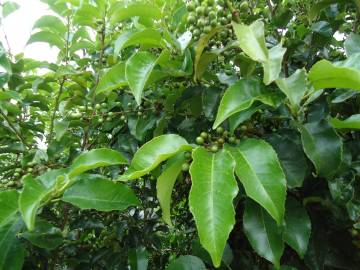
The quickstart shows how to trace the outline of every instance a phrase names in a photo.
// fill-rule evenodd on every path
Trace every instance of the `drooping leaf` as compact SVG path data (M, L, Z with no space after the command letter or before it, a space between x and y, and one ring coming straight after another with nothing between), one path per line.
M30 175L26 175L22 180L24 186L19 198L19 208L23 219L29 231L33 230L35 226L35 219L39 208L44 200L49 196L52 191L52 188L46 187L39 179L35 179Z
M311 222L309 217L304 207L298 202L292 198L288 198L286 203L285 222L286 224L284 234L284 241L294 249L298 253L301 258L304 258L306 252L310 237L311 231Z
M47 43L51 46L55 46L59 48L60 50L64 48L65 46L65 41L56 34L49 31L41 31L31 35L30 39L28 40L27 44L29 44L37 42L43 42Z
M318 175L325 177L329 177L334 174L341 164L342 158L343 145L341 139L333 128L325 121L315 122L305 124L301 128L301 134L303 146L305 152L308 157L314 164Z
M176 259L170 263L166 270L205 270L206 268L205 264L202 261L202 260L197 257L189 255L184 255L186 256L181 256Z
M282 92L287 96L294 111L298 110L303 97L307 91L306 78L306 71L303 69L298 69L295 73L290 76L291 77L276 80L276 83Z
M129 257L128 257L130 269L128 270L147 270L148 268L148 259L149 255L145 248L143 247L138 247L140 248L132 249L129 253Z
M347 88L356 90L360 90L360 53L351 55L348 59L343 61L332 63L327 60L322 60L318 62L310 69L309 74L309 79L313 85L316 90L327 88Z
M132 205L138 205L139 201L131 189L124 184L115 182L105 179L98 178L96 179L82 179L66 190L62 198L62 200L70 203L82 209L94 209L101 211L123 210Z
M261 256L273 263L277 270L280 266L280 259L283 253L284 249L284 244L281 231L277 224L265 210L254 202L249 200L246 204L243 220L244 231L253 249Z
M202 106L204 114L209 120L213 120L215 117L216 111L220 101L221 95L221 89L213 87L209 87L211 88L207 88L203 91L202 98Z
M337 129L360 129L360 114L355 114L357 115L353 115L348 118L344 120L341 120L337 118L331 118L330 122L333 127Z
M102 76L96 89L97 94L110 91L116 89L116 88L120 88L128 84L125 75L125 63L121 62L119 62L119 63L112 67L104 74Z
M157 167L160 163L174 156L180 152L191 150L192 146L188 144L186 140L179 135L171 134L166 134L155 138L148 142L143 145L135 154L132 160L129 168L124 175L120 176L119 180L126 181L136 179L146 174Z
M0 206L1 204L0 211L0 227L2 223L3 224L4 224L17 213L18 209L18 203L19 193L15 190L6 190L0 192Z
M235 172L244 186L247 195L262 206L275 220L279 225L282 221L284 216L286 192L286 180L276 153L270 145L263 140L251 139L243 140L236 148L225 144L225 149L230 152L236 162Z
M192 185L189 197L190 210L194 217L201 244L209 253L216 268L220 266L223 253L229 235L235 223L235 212L233 204L233 200L237 194L238 190L237 184L234 175L234 171L235 163L232 157L227 152L223 150L215 154L208 152L205 148L201 147L194 150L193 155L193 161L190 168L190 172L192 181Z
M144 88L146 84L149 79L154 67L155 67L157 61L157 57L150 53L145 51L141 51L136 53L126 61L125 73L126 79L133 94L138 105L140 105Z
M352 55L359 53L360 53L360 35L353 33L351 33L348 37L344 43L346 54L349 58Z
M258 104L254 103L254 104L250 106L251 107L247 109L239 112L229 117L229 123L230 131L233 132L234 132L237 127L242 123L249 119L257 112L263 108L267 106L263 104Z
M170 226L172 225L170 214L171 202L171 196L174 185L177 178L182 169L182 165L184 164L186 160L183 153L180 154L173 158L168 161L168 163L162 173L157 180L157 197L161 207L162 211L162 217L165 222Z
M72 164L70 168L69 176L74 177L86 171L94 169L101 167L116 165L123 164L127 164L128 160L124 156L118 152L111 149L102 148L100 149L95 149L88 152L82 154L75 159Z
M270 106L276 107L282 100L282 96L277 93L266 90L262 84L258 80L250 79L242 79L228 88L225 93L220 103L216 119L213 125L213 129L217 127L224 121L231 116L237 113L245 110L251 107L255 101L259 101Z
M19 4L16 3L11 1L7 1L2 4L2 14L3 18L5 18L20 8Z
M23 229L23 223L20 217L14 215L8 222L0 226L0 270L19 270L23 269L23 265L26 253L26 251L24 247L17 237L16 235Z
M132 17L136 17L153 19L160 19L162 15L161 10L160 10L154 5L146 3L136 2L132 2L122 5L122 4L112 11L111 18L111 24L115 24L121 21L126 20Z
M37 29L36 28L43 30L49 30L52 32L58 33L59 35L63 35L67 32L67 28L60 18L55 16L50 15L46 15L44 16L43 16L34 23L33 29Z

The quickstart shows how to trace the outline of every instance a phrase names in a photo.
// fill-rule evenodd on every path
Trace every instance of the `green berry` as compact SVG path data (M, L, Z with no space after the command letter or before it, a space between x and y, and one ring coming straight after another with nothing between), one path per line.
M186 152L185 151L184 156L186 159L191 159L192 155L190 152Z
M95 107L97 110L101 109L101 105L100 104L96 104Z
M220 138L216 141L220 144L224 144L224 142L225 142L223 138Z
M204 132L201 132L200 136L205 139L208 137L208 133Z
M183 165L182 163L182 171L186 172L189 171L190 166L189 165L188 163L184 163Z
M195 6L194 3L190 2L187 6L187 10L190 12L195 10Z
M140 111L138 111L137 114L138 116L142 116L144 114Z
M15 174L14 172L14 177L18 178L19 176L20 178L20 174L16 172Z
M123 114L120 118L121 121L125 121L126 119L126 118Z
M204 30L205 35L206 34L210 33L212 28L210 27L212 26L205 26L203 32Z
M105 109L106 107L107 109L107 104L105 103L101 103L101 107Z
M216 133L219 134L223 134L224 133L224 129L222 127L218 127L216 130Z
M15 172L20 173L22 172L22 169L21 168L17 168L16 167Z
M248 129L246 125L242 125L240 128L241 131L247 131L247 129Z
M219 150L217 145L213 145L212 147L211 145L210 151L214 153L215 153Z
M235 143L236 141L236 137L233 136L229 138L229 142L231 143Z
M195 13L199 16L204 15L205 11L205 7L201 6L198 6L195 11L197 12Z
M204 144L204 138L200 137L197 137L196 139L196 143L200 145Z
M32 168L28 168L27 171L28 173L32 173L33 171L33 169Z
M196 36L200 36L201 33L199 29L195 29L193 32L193 35Z
M205 24L205 20L202 18L197 21L197 26L199 27L203 27Z
M211 28L212 27L216 27L217 25L217 21L216 20L212 20L210 23Z
M113 120L112 119L111 117L107 117L106 120L107 121L109 122Z
M189 16L187 19L187 23L190 24L194 24L196 22L196 18L192 16Z
M210 11L208 15L209 19L213 20L214 19L216 18L216 12L214 11Z
M99 118L98 121L98 123L103 123L104 121L104 119L103 118Z
M241 3L240 6L240 10L243 11L248 11L249 7L249 3L246 1L245 1Z
M115 114L112 112L108 112L108 116L111 117Z
M83 111L81 112L85 111L85 106L79 106L79 111Z

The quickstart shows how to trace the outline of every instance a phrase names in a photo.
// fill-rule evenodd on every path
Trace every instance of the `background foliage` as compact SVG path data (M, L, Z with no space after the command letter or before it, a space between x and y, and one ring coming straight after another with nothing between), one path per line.
M256 0L240 1L206 0L202 1L162 0L121 1L113 0L40 0L47 3L52 13L38 19L28 43L45 42L60 49L56 63L42 62L14 54L0 45L0 269L224 269L358 269L360 242L360 133L360 37L359 33L360 1L304 0ZM2 5L2 17L6 17L19 7L7 0Z

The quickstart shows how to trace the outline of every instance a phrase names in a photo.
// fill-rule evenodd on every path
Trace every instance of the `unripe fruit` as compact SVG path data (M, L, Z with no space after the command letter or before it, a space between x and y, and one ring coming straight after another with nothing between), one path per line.
M73 119L80 119L82 115L81 113L74 112L70 114L70 117Z
M33 171L33 169L32 168L28 168L27 171L28 173L32 173Z
M245 1L241 3L240 6L240 10L243 11L248 11L249 7L249 3L246 1Z
M187 10L190 12L195 10L195 6L194 3L190 2L187 6Z
M20 174L16 172L15 174L14 172L14 177L17 177L15 178L20 177Z
M216 141L220 144L224 144L224 139L222 138L220 138Z
M111 117L115 114L113 112L109 112L108 115L110 117Z
M95 107L97 110L101 109L101 105L100 104L96 104Z
M106 107L107 109L107 104L105 103L101 103L101 107L105 109Z
M205 24L205 22L203 18L199 19L197 22L197 26L199 27L203 27Z
M211 32L211 26L207 26L205 27L204 28L204 33L208 34L209 33Z
M86 107L85 109L85 106L79 106L79 111L85 111Z
M186 152L185 151L184 156L186 159L191 159L192 158L192 154L190 152Z
M204 138L200 137L197 137L196 139L196 143L200 145L204 144Z
M186 172L189 171L190 166L189 165L188 163L184 163L183 165L182 163L182 171Z
M196 36L200 36L201 33L199 29L195 29L193 32L193 35Z
M111 117L107 117L106 120L107 121L109 122L113 120L112 119Z
M210 151L214 153L218 151L218 146L217 145L213 145L212 147L211 145Z
M224 133L224 129L222 127L218 127L216 130L216 133L219 134L223 134Z
M214 11L210 11L208 16L211 20L216 18L216 12Z
M123 114L120 118L121 121L125 121L126 119L126 118Z
M242 125L240 128L241 131L246 131L247 130L247 126L246 125Z
M142 116L144 114L140 111L138 111L137 114L138 116Z
M205 7L201 6L198 6L195 11L196 11L196 14L200 16L204 14L205 12Z
M229 138L229 142L231 143L235 143L236 141L236 137L233 137L233 136Z
M200 136L205 139L208 137L208 133L204 132L201 132Z
M189 16L187 19L187 23L190 24L194 24L196 22L196 18L192 16Z
M21 168L17 168L16 167L15 172L19 173L23 171L22 170Z

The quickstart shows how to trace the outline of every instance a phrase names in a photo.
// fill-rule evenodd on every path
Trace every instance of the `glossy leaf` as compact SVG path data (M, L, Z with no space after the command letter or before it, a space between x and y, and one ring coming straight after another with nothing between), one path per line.
M353 115L348 118L344 120L336 119L338 118L332 118L330 121L331 124L334 128L339 129L360 129L360 114L355 114L357 115Z
M288 244L298 253L301 258L304 258L308 245L310 237L311 231L311 222L309 217L304 207L298 202L292 198L288 198L286 203L285 222L284 241Z
M144 3L138 2L131 3L130 1L130 3L123 5L120 6L112 12L111 21L112 24L115 24L119 22L130 18L133 17L147 18L154 19L160 19L161 17L161 12L155 5Z
M6 190L0 192L0 206L1 204L0 211L0 226L3 224L7 223L9 219L10 219L17 213L18 209L18 203L19 193L15 190Z
M281 43L269 49L268 56L269 58L264 62L262 64L264 71L264 76L263 80L266 85L268 85L277 79L278 79L279 75L281 71L283 58L285 54L287 48L283 48Z
M231 116L235 114L250 108L255 101L260 101L265 104L275 107L279 104L282 99L278 94L273 92L267 91L259 81L250 79L242 79L228 88L224 94L219 106L217 116L215 121L213 125L213 129L217 127L224 121Z
M247 195L262 206L275 220L279 225L282 221L284 216L286 192L286 180L276 153L270 145L262 140L252 139L248 139L241 142L238 146L234 147L227 145L226 144L225 149L230 152L236 162L236 166L235 171L245 189Z
M59 141L67 131L68 128L70 123L69 121L64 120L62 121L55 121L54 125L54 129L56 137L56 141L57 140Z
M33 29L37 29L36 28L44 30L49 30L53 32L63 35L67 32L67 28L60 18L55 16L50 15L46 15L44 16L43 16L34 23ZM51 30L56 30L54 31Z
M44 200L49 196L53 189L45 186L40 180L36 179L29 175L27 175L22 179L24 187L20 194L19 201L19 208L23 219L29 231L33 230L35 226L35 219L39 208Z
M148 259L149 255L145 248L144 247L140 247L136 249L132 249L129 253L129 257L128 257L130 269L128 270L147 270L148 268Z
M127 159L120 153L111 149L102 148L100 149L95 149L80 155L74 160L71 166L69 174L70 177L74 177L86 171L94 169L101 167L117 165L124 164L128 163Z
M123 210L133 205L139 205L139 201L131 189L124 184L111 181L106 179L97 178L95 179L83 179L76 182L73 186L66 190L62 198L62 200L70 203L82 209L94 209L101 211Z
M2 4L2 14L3 18L5 18L20 8L19 4L16 3L11 1L7 1Z
M282 238L282 234L280 228L278 228L276 223L266 211L261 207L254 202L249 200L246 204L243 220L244 232L250 243L252 247L258 254L274 264L276 268L280 268L280 259L283 253L284 249L284 243Z
M157 61L157 57L150 53L142 51L143 52L138 52L128 59L126 63L125 72L126 79L138 105L140 105L144 88L151 75L152 71L155 66Z
M347 88L356 90L360 90L360 53L351 55L347 60L338 62L332 63L327 60L322 60L318 62L310 69L309 74L309 79L313 85L316 90L326 88Z
M155 138L148 142L143 145L135 154L128 170L125 174L120 177L120 181L124 181L136 179L146 174L157 167L160 163L172 157L181 152L187 151L192 149L192 146L188 144L186 140L178 135L172 134L166 134Z
M360 53L360 35L353 33L351 33L346 40L344 44L346 54L349 58L350 56L355 54Z
M209 253L216 268L220 266L223 253L229 235L232 230L235 223L235 212L233 204L233 200L238 192L238 187L234 175L234 171L235 163L232 157L224 150L215 154L208 152L205 148L201 147L194 150L193 155L193 161L190 168L190 173L192 181L192 186L190 191L189 200L190 210L194 217L201 244Z
M334 129L325 121L316 122L304 124L301 128L301 134L303 146L305 152L308 157L314 164L318 175L325 177L329 177L334 174L341 164L343 147L342 142L340 138Z
M205 270L206 268L205 264L202 261L202 260L197 257L189 255L184 255L186 256L181 256L176 259L170 263L166 270Z
M291 77L276 80L276 83L282 92L286 95L289 100L292 107L295 111L297 111L304 96L307 91L306 79L306 71L303 69L298 69L295 73L290 76Z
M266 107L264 104L258 104L254 103L251 107L243 111L241 111L233 115L229 118L229 123L230 131L233 132L234 132L237 127L242 123L249 119L257 112L263 108Z
M14 216L5 224L0 225L0 270L19 270L23 269L23 265L26 253L25 249L22 244L19 240L16 235L23 229L23 223L20 217Z
M43 42L47 43L51 46L55 46L59 48L60 50L64 48L65 46L65 41L58 36L57 34L47 31L40 31L32 35L28 41L27 44L29 44L37 42Z
M172 225L170 214L171 204L171 196L174 185L176 180L182 169L182 165L184 164L186 160L183 153L180 153L179 155L169 160L166 166L163 170L161 175L157 178L157 197L161 207L162 211L162 217L165 222L170 226Z
M99 81L99 83L96 89L97 94L101 93L106 92L120 88L128 84L128 83L125 77L125 63L121 62L120 62L105 72L101 77Z

